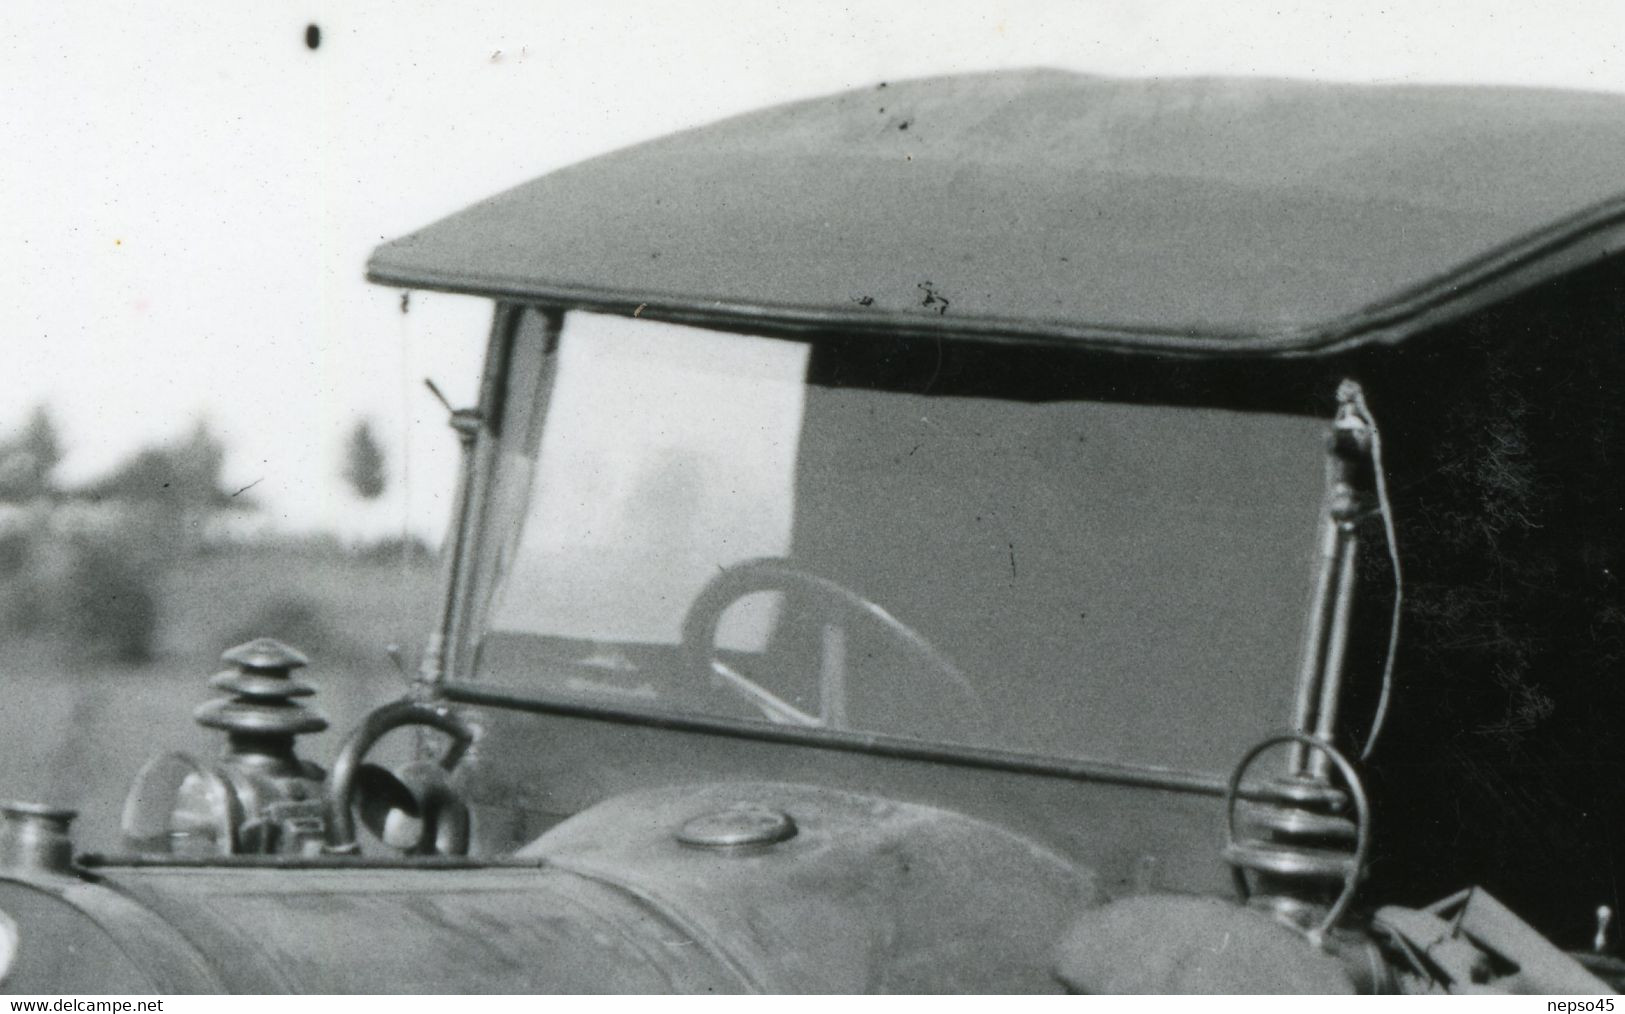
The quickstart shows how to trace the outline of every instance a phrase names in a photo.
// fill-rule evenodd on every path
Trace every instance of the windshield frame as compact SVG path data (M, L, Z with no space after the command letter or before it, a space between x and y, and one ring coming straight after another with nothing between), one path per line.
M475 409L454 414L453 425L463 440L464 464L447 542L442 584L443 622L425 650L419 679L435 696L456 703L773 742L788 742L836 750L1052 776L1220 795L1224 792L1224 775L1163 765L1092 758L1065 758L985 746L938 742L887 733L818 727L797 728L753 720L738 720L575 695L565 691L520 688L483 679L476 672L477 642L486 611L478 607L495 576L497 533L489 530L489 504L493 486L501 480L497 451L503 436L505 401L520 351L518 338L527 312L543 320L542 340L536 350L538 419L546 415L546 400L558 362L555 354L566 315L574 309L593 313L595 308L497 301ZM1115 377L1104 400L1151 405L1212 407L1279 412L1330 421L1313 383L1282 386L1257 377L1236 361L1238 383L1221 385L1204 393L1181 377L1181 370L1195 361L1077 349L1080 357L1104 357L1129 366L1125 377ZM817 331L777 329L765 324L756 328L706 328L713 331L773 337L812 344L840 336ZM1295 710L1299 696L1292 672L1281 673L1283 705ZM1032 342L1018 344L1055 349L1054 343ZM1098 394L1086 391L1075 396L1090 401Z

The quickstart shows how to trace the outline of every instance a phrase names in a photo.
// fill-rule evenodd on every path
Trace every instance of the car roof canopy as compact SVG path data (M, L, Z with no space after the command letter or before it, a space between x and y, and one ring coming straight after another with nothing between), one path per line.
M1032 69L894 83L755 112L602 156L521 185L376 250L368 276L381 283L579 306L722 326L880 330L1208 353L1301 353L1397 339L1619 250L1625 236L1625 96L1502 88L1380 86L1230 79L1119 80Z

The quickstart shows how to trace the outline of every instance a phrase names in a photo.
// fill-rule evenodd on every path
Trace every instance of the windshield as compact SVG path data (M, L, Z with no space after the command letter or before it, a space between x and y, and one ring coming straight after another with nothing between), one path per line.
M1097 400L1111 380L1014 349L860 337L805 343L576 312L557 320L527 310L512 363L489 525L499 547L483 585L477 677L542 694L737 720L807 725L1076 759L1225 772L1252 741L1288 723L1321 491L1324 421L1300 416Z

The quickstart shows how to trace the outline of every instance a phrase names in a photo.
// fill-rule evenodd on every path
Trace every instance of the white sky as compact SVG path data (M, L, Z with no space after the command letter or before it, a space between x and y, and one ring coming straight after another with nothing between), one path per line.
M128 5L5 0L0 9L0 433L46 402L64 430L69 478L95 476L143 443L183 433L201 412L229 444L228 478L253 489L277 526L377 534L402 527L437 532L445 517L455 444L419 381L430 374L460 403L471 399L488 310L484 302L421 294L402 318L395 293L363 283L363 264L371 247L498 190L593 154L754 107L886 80L971 69L1038 64L1120 75L1222 73L1392 81L1493 81L1625 91L1625 3L1607 2L1340 3L1180 2L686 3L476 2L420 4L310 0L234 5L195 1ZM403 446L412 448L410 503L397 480L383 502L360 511L338 478L345 434L365 414L387 435L396 480ZM307 22L322 26L322 48L307 51L302 36Z

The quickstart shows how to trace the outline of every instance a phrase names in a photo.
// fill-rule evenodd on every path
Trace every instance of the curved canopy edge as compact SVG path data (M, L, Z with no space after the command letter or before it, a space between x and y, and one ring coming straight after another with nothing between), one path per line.
M1514 242L1371 307L1320 326L1251 333L1188 330L1168 331L1044 320L1028 321L877 310L749 303L722 299L695 299L669 293L640 293L576 285L548 285L515 279L499 283L466 277L455 271L402 270L376 257L368 263L367 280L373 283L407 289L435 291L734 330L766 330L796 333L838 331L853 333L879 332L998 343L1080 345L1104 351L1226 357L1326 355L1372 344L1393 344L1467 315L1561 275L1607 259L1625 250L1625 198L1620 198Z

